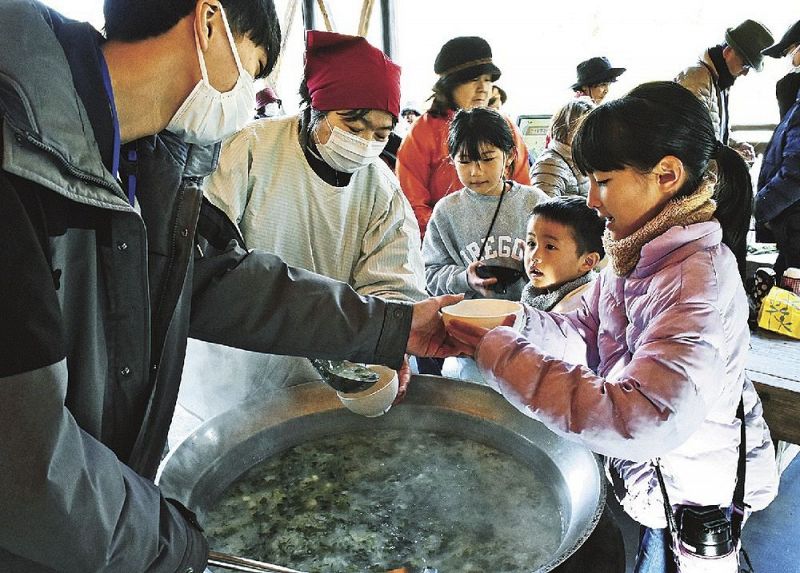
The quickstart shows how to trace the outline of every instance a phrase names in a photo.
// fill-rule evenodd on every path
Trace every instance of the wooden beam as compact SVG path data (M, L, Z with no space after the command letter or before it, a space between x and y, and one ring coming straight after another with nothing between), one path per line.
M359 22L357 34L362 37L366 37L368 33L372 12L374 5L374 0L364 0L363 3Z
M335 32L336 30L329 4L327 0L317 0L317 3L323 18L325 25L325 30L331 32Z

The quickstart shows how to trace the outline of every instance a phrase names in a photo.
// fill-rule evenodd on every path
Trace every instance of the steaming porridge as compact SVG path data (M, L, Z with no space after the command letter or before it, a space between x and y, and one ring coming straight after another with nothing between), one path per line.
M559 546L564 522L556 492L557 484L550 484L533 469L494 449L463 438L427 432L389 432L341 435L299 445L255 466L235 482L203 521L212 549L312 572L383 572L403 566L419 572L426 564L443 572L531 572L546 562Z

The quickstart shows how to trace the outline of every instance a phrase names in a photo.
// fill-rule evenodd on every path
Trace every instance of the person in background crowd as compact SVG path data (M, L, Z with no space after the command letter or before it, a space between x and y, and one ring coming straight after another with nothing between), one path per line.
M396 161L396 157L401 141L407 134L411 127L421 115L416 106L408 103L402 109L400 113L401 119L397 124L393 132L397 136L393 139L396 145L392 151L393 160L390 165L394 171Z
M393 173L378 159L399 114L400 68L364 38L321 31L307 31L301 115L253 122L223 144L218 170L210 177L204 194L237 225L247 246L274 253L291 265L310 270L349 284L360 294L414 302L426 298L418 225ZM190 339L178 407L201 421L279 387L320 379L317 372L305 358L256 354ZM401 396L411 374L406 368L401 373ZM181 437L171 431L170 442L174 443ZM185 424L179 430L182 435L192 428Z
M782 37L780 41L763 50L761 54L775 58L787 57L791 66L789 72L776 83L776 96L778 103L780 120L782 120L787 112L794 104L800 89L800 20L791 26Z
M429 109L414 124L400 146L396 170L402 188L413 208L423 236L435 204L443 197L460 189L461 184L449 156L447 147L448 125L457 110L464 109L468 110L478 107L486 107L491 94L492 83L500 77L500 69L493 63L491 47L483 38L471 36L451 39L442 46L434 64L434 72L440 77L433 87L432 101ZM517 127L507 120L512 131L515 145L515 158L505 176L509 179L525 185L530 184L527 148Z
M467 298L497 298L519 300L524 284L523 256L525 240L525 222L534 205L548 197L542 192L506 179L505 175L515 158L516 149L512 132L507 121L500 113L487 108L457 111L450 125L448 139L449 154L463 188L439 201L435 207L424 239L422 251L428 288L432 294L465 293ZM482 271L499 269L512 272L510 277L495 274L482 276Z
M89 24L69 20L40 3L27 0L2 0L0 26L0 107L5 132L0 138L4 159L0 173L0 234L6 253L0 260L0 433L0 570L30 573L77 572L202 572L208 561L208 544L192 514L178 503L165 499L153 481L161 459L178 392L187 336L255 350L387 364L399 369L405 353L446 355L465 349L448 339L437 311L461 297L442 297L413 304L361 296L346 285L285 264L275 255L244 249L228 219L202 200L202 181L214 169L219 142L253 119L254 79L268 76L280 51L280 29L272 0L246 1L104 0L105 36Z
M593 101L595 105L599 105L604 100L608 93L610 84L616 81L620 75L626 71L626 68L614 68L606 57L593 57L578 64L576 69L577 77L576 81L570 88L575 91L575 95L579 97L584 96L588 97Z
M401 110L401 117L409 126L414 124L416 120L420 118L421 114L416 108L412 107L406 107Z
M595 106L589 97L579 97L571 100L556 112L552 119L549 131L550 139L544 151L539 155L530 169L531 185L542 191L550 197L565 195L578 195L586 197L589 189L589 178L576 168L572 155L572 141L581 121Z
M767 28L757 21L747 19L737 26L726 30L723 43L708 48L701 56L698 62L681 71L674 80L687 88L701 100L709 111L716 134L719 141L736 149L749 164L753 163L755 156L753 148L749 143L730 141L729 91L738 77L747 75L752 68L757 72L763 70L763 58L762 51L773 43L773 37Z
M256 93L256 109L255 118L260 119L268 117L274 117L283 114L282 103L275 92L271 87L267 86Z
M490 98L487 106L497 111L499 111L506 102L507 100L507 93L503 89L496 85L492 85L492 94Z
M625 512L643 526L635 572L662 573L675 570L668 516L685 506L715 506L733 517L734 536L745 514L765 508L777 494L778 481L773 448L758 395L744 371L749 340L748 305L731 244L747 233L752 189L746 165L736 152L718 142L707 109L690 91L670 81L640 85L625 96L596 108L586 117L573 143L577 165L593 179L587 203L605 219L604 247L610 262L584 296L581 308L565 314L525 307L525 322L521 333L504 325L489 331L455 319L448 324L449 332L474 348L475 361L486 381L520 411L543 422L557 434L579 442L606 458L606 473ZM743 450L745 479L738 471L740 446ZM732 559L725 559L731 573L738 570Z
M765 151L758 180L754 213L756 221L756 240L760 242L776 242L779 253L774 265L778 285L785 270L790 267L800 267L800 94L796 94L795 100L777 127Z

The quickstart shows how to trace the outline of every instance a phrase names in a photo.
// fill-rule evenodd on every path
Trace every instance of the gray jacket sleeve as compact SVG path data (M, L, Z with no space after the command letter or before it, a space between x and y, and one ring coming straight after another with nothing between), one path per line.
M192 311L190 336L201 340L254 351L314 358L346 359L358 362L385 364L396 369L401 367L410 331L412 308L409 303L386 301L376 297L360 296L349 285L301 269L289 267L277 256L258 251L246 251L232 239L221 251L215 253L213 245L205 245L204 254L195 258Z

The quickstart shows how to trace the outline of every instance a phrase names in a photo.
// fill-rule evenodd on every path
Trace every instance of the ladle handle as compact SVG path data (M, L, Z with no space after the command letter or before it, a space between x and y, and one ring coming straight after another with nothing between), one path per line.
M272 564L212 551L209 551L208 560L208 565L227 569L244 573L304 573L304 572Z

